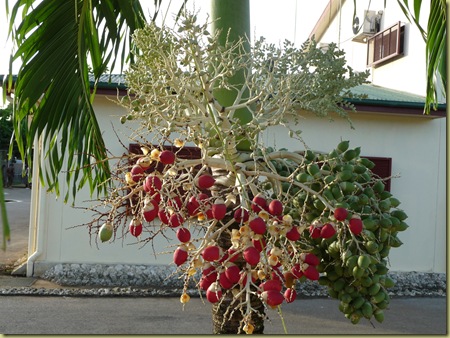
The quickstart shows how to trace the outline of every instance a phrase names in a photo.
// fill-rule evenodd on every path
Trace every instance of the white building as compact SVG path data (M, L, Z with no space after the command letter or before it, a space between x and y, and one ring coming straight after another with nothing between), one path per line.
M408 215L409 229L399 235L404 244L399 248L391 250L390 261L391 271L446 272L446 266L446 122L445 105L438 111L429 116L423 116L425 85L425 45L416 27L408 22L395 1L380 1L357 1L357 14L363 27L364 9L382 13L379 23L380 32L400 22L403 44L402 52L383 63L367 66L367 39L373 36L373 32L360 37L361 31L353 32L353 1L331 1L312 33L324 46L333 41L346 51L348 63L356 70L371 69L370 84L358 87L355 91L367 93L367 99L355 101L358 113L350 115L356 129L351 129L346 121L337 119L333 122L313 116L306 116L302 126L304 140L312 149L329 152L341 140L350 140L351 146L361 146L363 156L385 158L392 175L401 175L391 181L391 192L402 202L401 207ZM91 240L87 227L72 227L88 222L91 215L63 203L62 198L56 199L37 184L33 184L33 190L27 270L27 275L40 275L48 268L58 263L117 264L170 264L171 254L154 257L154 252L169 251L167 241L163 240L143 247L131 236L108 243L96 245L94 235ZM128 144L129 129L119 124L119 117L125 113L114 101L118 88L124 90L124 86L117 83L113 77L113 83L100 83L94 106L107 146L112 153L120 154L124 151L113 130L112 123L122 142ZM267 144L290 148L290 138L274 129L264 136ZM86 189L77 196L76 205L90 198Z

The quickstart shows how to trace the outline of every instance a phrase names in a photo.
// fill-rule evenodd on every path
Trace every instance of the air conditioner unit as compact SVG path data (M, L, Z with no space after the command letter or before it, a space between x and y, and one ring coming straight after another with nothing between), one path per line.
M366 43L368 38L374 35L380 31L380 25L381 17L384 11L364 10L363 22L360 26L356 27L354 21L354 33L356 34L352 41Z

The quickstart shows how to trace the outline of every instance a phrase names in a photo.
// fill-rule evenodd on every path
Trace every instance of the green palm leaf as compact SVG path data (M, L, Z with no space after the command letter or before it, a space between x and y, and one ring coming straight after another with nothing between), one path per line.
M13 115L15 128L15 134L22 156L27 156L31 161L33 149L31 146L35 137L40 136L47 160L45 171L40 170L42 183L47 185L49 189L60 195L59 176L65 169L66 183L71 188L72 197L86 183L90 185L91 194L106 192L106 183L110 174L108 163L101 161L107 156L104 141L92 107L94 94L90 91L89 72L93 74L95 83L109 69L113 69L117 63L123 68L124 63L132 60L128 53L131 43L131 35L134 30L143 26L145 22L142 9L137 0L112 0L108 1L92 0L43 0L34 9L32 0L17 0L11 11L10 20L10 32L19 47L12 60L20 59L22 63L15 84L15 110ZM22 132L19 126L31 116L31 121L25 133L27 148L22 140ZM23 19L16 30L11 24L18 19L21 14ZM70 191L66 190L65 201L69 198Z
M430 5L430 13L426 30L421 26L419 22L421 11L422 0L414 0L413 5L411 9L407 0L397 0L401 8L409 21L414 22L420 31L426 43L427 80L425 113L429 114L431 109L437 109L438 97L437 88L438 86L436 76L442 81L443 88L447 88L447 79L446 66L447 62L446 39L446 0L431 0ZM446 95L445 90L441 94Z

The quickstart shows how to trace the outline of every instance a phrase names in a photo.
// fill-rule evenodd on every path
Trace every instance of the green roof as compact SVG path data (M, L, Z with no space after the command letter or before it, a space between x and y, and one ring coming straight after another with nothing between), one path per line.
M397 90L387 88L371 84L364 84L352 88L351 91L354 95L364 95L367 97L363 99L349 99L349 101L355 104L361 103L362 104L367 104L389 106L399 106L415 108L423 108L425 103L425 97L419 95ZM446 108L446 103L439 103L439 108L444 109Z

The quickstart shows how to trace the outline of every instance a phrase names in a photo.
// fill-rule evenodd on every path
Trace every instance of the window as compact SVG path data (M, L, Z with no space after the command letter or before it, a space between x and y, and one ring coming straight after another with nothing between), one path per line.
M404 47L404 34L405 26L398 22L398 23L368 39L367 60L367 66L371 66L376 67L389 61L392 61L403 55Z
M375 164L374 168L370 170L373 172L373 173L381 178L387 178L391 176L392 163L392 159L391 158L383 157L375 157L363 156L370 160ZM388 179L384 181L385 185L385 191L390 191L391 189L391 179Z

